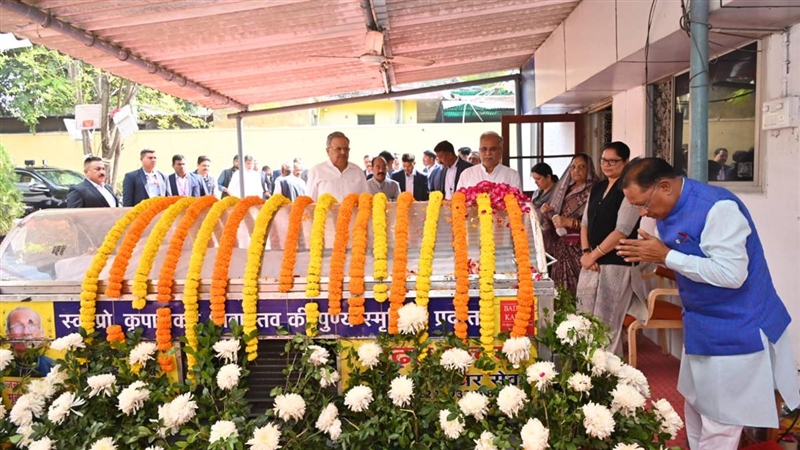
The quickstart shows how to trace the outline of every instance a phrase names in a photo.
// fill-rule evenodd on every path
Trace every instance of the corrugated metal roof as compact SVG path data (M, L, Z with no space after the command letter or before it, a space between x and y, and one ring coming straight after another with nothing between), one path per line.
M367 20L359 0L26 0L25 4L32 6L108 42L244 105L291 101L327 95L385 89L380 67L366 65L356 58L365 52ZM392 85L464 76L519 68L578 4L580 0L369 0L377 25L384 29L384 55L432 59L435 64L428 66L388 64L388 78ZM220 101L172 82L41 25L22 15L0 9L0 30L65 53L115 74L214 109L225 106ZM3 5L19 0L2 0ZM348 59L322 56L353 57Z

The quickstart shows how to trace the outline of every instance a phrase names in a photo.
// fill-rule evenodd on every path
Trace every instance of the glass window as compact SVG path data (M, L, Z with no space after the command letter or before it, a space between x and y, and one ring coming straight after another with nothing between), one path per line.
M358 116L357 114L357 121L358 125L374 125L375 123L375 116L374 114L370 115L363 115L359 114Z
M57 169L40 169L38 173L52 183L59 186L65 186L65 187L79 184L84 181L84 176L74 171Z

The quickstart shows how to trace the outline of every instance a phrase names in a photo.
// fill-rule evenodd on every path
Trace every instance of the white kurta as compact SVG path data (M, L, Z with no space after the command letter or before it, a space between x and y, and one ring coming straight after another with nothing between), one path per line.
M308 172L307 187L306 191L308 196L316 201L323 193L328 193L335 197L340 202L349 194L354 193L359 194L367 192L366 180L362 171L359 167L352 163L348 163L348 167L342 172L329 160L312 167Z
M263 196L264 191L262 185L259 171L252 171L244 170L244 193L241 192L239 173L238 171L234 172L230 183L228 187L228 194L236 197L243 198L249 196Z
M483 181L490 181L494 183L504 183L521 190L521 180L518 172L506 166L499 164L493 169L492 173L487 172L483 165L479 164L466 169L461 173L458 184L457 189L464 188L468 188L476 185Z

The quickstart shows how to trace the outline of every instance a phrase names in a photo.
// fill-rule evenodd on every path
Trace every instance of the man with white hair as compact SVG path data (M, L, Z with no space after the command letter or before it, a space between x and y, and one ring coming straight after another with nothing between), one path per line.
M350 141L343 133L336 131L327 136L327 150L329 160L316 165L308 171L307 186L308 195L316 201L324 192L333 195L338 201L342 201L348 194L354 193L359 194L367 191L366 181L363 172L356 164L349 162Z
M306 195L306 185L304 181L298 177L298 174L302 173L302 166L298 163L292 164L288 162L284 162L281 167L281 176L275 180L274 185L273 195L280 193L285 197L293 201L299 196Z
M504 183L521 190L521 179L518 172L508 167L501 164L503 149L503 139L498 133L491 131L483 133L480 137L480 145L479 149L480 159L480 165L476 165L464 170L459 180L457 189L468 188L476 185L483 181L490 181L496 183Z

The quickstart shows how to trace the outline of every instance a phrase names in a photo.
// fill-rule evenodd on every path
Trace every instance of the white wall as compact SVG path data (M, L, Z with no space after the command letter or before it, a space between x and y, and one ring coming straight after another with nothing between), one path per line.
M624 141L631 149L631 157L645 156L646 150L646 90L644 86L639 86L613 96L612 111L612 139L615 141Z

